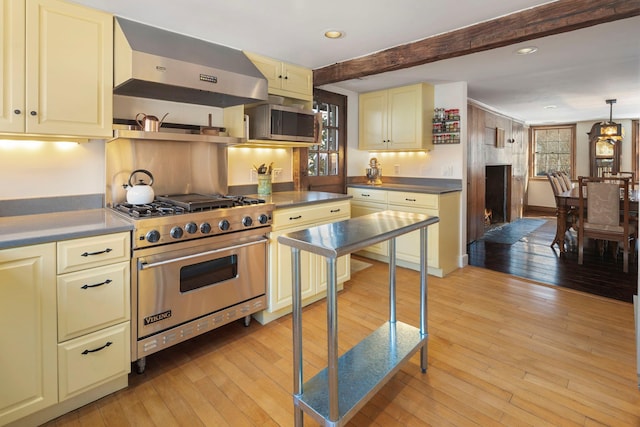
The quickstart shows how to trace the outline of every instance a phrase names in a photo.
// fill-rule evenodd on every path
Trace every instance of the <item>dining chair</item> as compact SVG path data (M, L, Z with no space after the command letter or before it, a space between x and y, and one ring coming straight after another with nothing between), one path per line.
M603 177L608 178L626 178L624 177L630 178L629 184L631 184L629 186L632 190L635 189L636 180L636 176L635 172L626 172L620 171L616 173L609 171L604 171L603 173Z
M571 179L567 173L563 171L557 172L557 174L560 178L561 178L565 185L565 188L568 190L572 188L573 186Z
M559 201L557 196L568 189L563 183L563 180L556 172L551 172L546 174L555 197L554 198L556 203L556 217L559 217ZM577 230L576 226L577 220L576 209L572 207L568 209L566 216L565 228L570 234L569 238L570 246L574 248L575 238L575 234L571 235L573 229L574 234ZM550 245L552 248L554 244L557 244L561 250L565 249L562 247L565 243L565 236L560 236L557 231L554 239Z
M623 256L623 270L626 274L628 270L630 247L630 239L635 233L635 227L630 226L629 203L629 178L582 177L578 177L579 195L578 220L578 264L583 265L584 242L588 238L614 242L622 248Z

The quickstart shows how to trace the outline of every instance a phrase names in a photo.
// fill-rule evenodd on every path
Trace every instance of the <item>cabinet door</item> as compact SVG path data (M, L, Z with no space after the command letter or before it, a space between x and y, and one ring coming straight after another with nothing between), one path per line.
M361 94L359 98L359 149L387 149L387 91L379 91Z
M388 90L388 136L390 149L409 149L422 147L422 124L421 89L419 85L396 88Z
M383 211L387 209L386 204L367 203L359 202L352 202L351 209L351 216L356 217L374 213ZM374 253L379 255L386 256L388 255L388 242L384 241L370 246L363 250Z
M297 231L306 227L299 227L271 233L270 240L270 266L269 309L272 312L292 305L292 288L293 278L292 271L291 248L290 246L280 244L277 240L277 236L290 232ZM302 299L315 295L315 261L311 253L301 250L300 255L301 283L301 293Z
M282 75L283 77L282 63L279 61L249 52L245 52L246 55L256 67L265 77L267 79L269 92L272 93L272 89L282 89Z
M0 99L0 132L24 132L24 115L25 77L24 73L25 57L25 9L24 2L11 0L0 0L0 7Z
M58 346L58 359L60 376L59 389L60 401L79 394L106 382L128 374L130 370L130 325L128 321L63 343Z
M290 96L299 99L312 100L313 95L312 72L310 69L290 64L283 64L283 68L282 89L291 92Z
M61 275L57 278L58 322L58 340L61 342L102 328L129 320L130 314L130 263L126 261L120 263Z
M316 288L317 293L326 292L327 288L328 280L326 259L320 256L316 256L316 268L318 272L319 281ZM350 279L350 255L346 255L338 258L336 263L337 277L337 283L342 283Z
M0 347L2 354L2 362L0 366L0 426L57 403L56 316L55 253L55 243L0 250L0 329Z
M420 264L420 232L418 230L399 236L396 240L396 253L398 259L417 264ZM428 226L427 265L433 268L440 268L439 261L439 233L440 223L436 223ZM405 212L416 213L435 216L439 216L437 210L414 208L406 206L389 204L389 209Z
M112 15L59 0L35 0L27 2L26 19L27 30L26 41L26 132L31 133L104 137L112 136L113 36L113 24Z

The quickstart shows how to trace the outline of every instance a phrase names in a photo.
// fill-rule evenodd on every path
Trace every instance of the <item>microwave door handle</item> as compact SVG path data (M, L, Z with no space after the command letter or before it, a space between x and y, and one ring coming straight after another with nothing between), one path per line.
M265 237L261 237L260 240L232 246L229 246L217 249L185 256L181 257L173 258L165 260L152 263L147 263L143 261L138 261L138 270L144 270L152 268L159 266L182 261L191 259L203 256L215 254L223 251L227 251L241 248L258 244L266 243L269 239Z

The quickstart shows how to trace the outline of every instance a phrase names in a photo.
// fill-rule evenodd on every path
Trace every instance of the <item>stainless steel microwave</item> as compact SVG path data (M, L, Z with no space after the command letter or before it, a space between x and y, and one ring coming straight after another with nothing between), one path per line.
M262 104L257 106L246 108L244 112L248 115L249 121L249 139L261 140L271 140L309 142L316 142L316 114L312 110L308 110L295 107L273 104Z

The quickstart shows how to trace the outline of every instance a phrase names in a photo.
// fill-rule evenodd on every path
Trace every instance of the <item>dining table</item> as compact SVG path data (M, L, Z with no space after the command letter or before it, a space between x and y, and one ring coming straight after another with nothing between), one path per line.
M579 189L577 186L566 191L560 193L556 195L557 213L557 223L556 234L552 243L552 245L557 243L561 253L566 252L564 241L564 237L567 230L567 217L570 209L572 208L579 209ZM639 190L636 188L629 190L629 207L631 211L638 211L639 201ZM622 210L623 195L621 194L620 200ZM589 197L585 190L585 200Z

